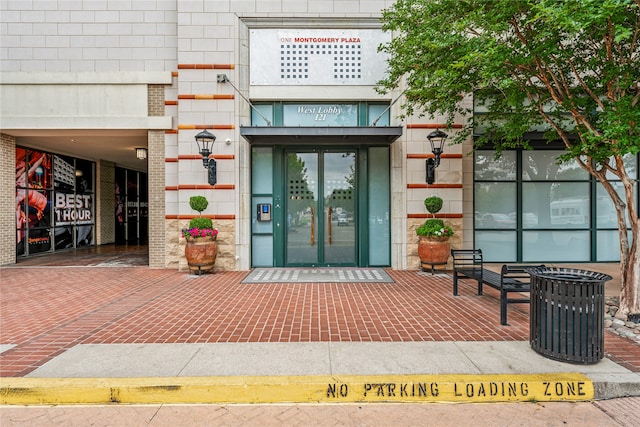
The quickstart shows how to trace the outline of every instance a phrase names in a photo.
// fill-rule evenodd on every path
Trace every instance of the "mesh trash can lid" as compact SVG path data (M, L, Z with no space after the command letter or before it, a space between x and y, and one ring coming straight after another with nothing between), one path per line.
M585 270L559 267L535 267L527 269L527 272L533 276L564 281L584 283L606 282L607 281L612 280L612 276L602 273Z

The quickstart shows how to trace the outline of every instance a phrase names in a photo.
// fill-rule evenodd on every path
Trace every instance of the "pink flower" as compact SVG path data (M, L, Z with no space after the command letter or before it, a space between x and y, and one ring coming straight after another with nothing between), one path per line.
M218 235L219 231L215 228L205 228L201 229L197 228L193 228L189 229L183 229L182 232L183 237L188 238L205 237L210 236L214 238Z

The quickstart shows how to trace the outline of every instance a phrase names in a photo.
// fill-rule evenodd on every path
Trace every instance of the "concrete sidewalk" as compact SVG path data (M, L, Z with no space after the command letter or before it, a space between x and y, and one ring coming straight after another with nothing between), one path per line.
M633 372L607 359L591 365L576 365L550 360L531 350L528 342L461 342L271 343L147 344L78 345L49 361L23 378L1 378L4 403L14 404L129 403L242 403L452 402L581 401L640 395L640 373Z

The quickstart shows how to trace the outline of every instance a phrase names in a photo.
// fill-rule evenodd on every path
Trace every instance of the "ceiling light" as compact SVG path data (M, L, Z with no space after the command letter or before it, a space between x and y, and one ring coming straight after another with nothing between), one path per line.
M135 148L136 154L137 159L143 160L147 158L147 148Z

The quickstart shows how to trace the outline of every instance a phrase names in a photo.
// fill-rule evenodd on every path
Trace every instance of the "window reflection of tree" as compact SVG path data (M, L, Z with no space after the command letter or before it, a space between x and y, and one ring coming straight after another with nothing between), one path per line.
M287 156L287 176L289 189L288 212L292 215L291 222L291 226L296 226L309 225L308 221L304 220L303 218L309 209L314 206L316 199L315 193L311 188L310 181L314 178L309 176L308 168L304 159L305 154L292 153ZM307 154L314 156L316 154Z

